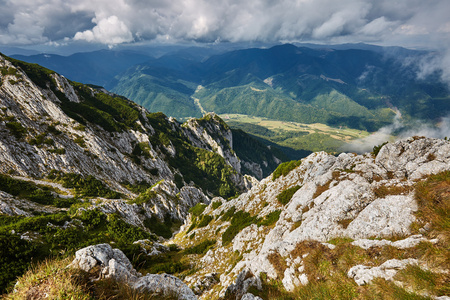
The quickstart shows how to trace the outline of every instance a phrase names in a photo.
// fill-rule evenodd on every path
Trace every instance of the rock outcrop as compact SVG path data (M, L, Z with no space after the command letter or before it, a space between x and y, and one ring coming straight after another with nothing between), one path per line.
M404 268L409 265L416 264L419 262L414 259L410 259L400 260L394 259L392 260L388 260L378 267L370 267L362 265L358 265L351 268L348 273L348 277L353 278L358 285L362 285L370 283L373 279L378 277L383 278L387 280L392 280L398 271Z
M237 191L246 191L254 182L241 174L240 162L232 148L232 131L217 115L208 115L199 120L192 119L182 125L174 119L157 113L152 115L142 107L104 90L73 83L64 77L49 70L19 62L0 55L0 153L0 173L17 175L26 180L40 180L40 184L48 185L55 184L44 180L50 173L63 174L80 174L84 177L93 176L111 189L124 195L125 199L135 199L138 192L132 188L142 184L151 187L144 205L131 204L123 199L95 199L90 209L98 208L105 213L117 213L127 222L145 229L144 221L152 216L162 221L168 214L173 219L183 222L190 208L198 203L209 203L211 196L216 195L203 185L201 180L192 181L191 173L199 174L217 182L226 181L228 190ZM180 151L184 154L187 147L191 153L201 149L222 157L230 169L226 175L204 175L205 170L190 161L192 170L187 167L181 172L175 160ZM19 200L5 194L0 200L1 211L5 213L26 215L29 211L49 211L44 206L28 205L24 202L13 203L7 199ZM169 140L168 132L172 133L179 141Z
M302 160L300 165L284 176L274 179L270 177L264 179L248 192L235 199L226 202L220 199L212 199L212 203L221 201L222 205L214 209L211 205L206 208L204 214L212 215L216 220L205 227L193 229L191 233L200 238L218 238L217 245L203 256L201 260L202 269L199 275L219 269L225 270L220 276L222 289L233 288L236 275L247 269L257 277L263 272L270 278L280 280L286 290L291 291L297 287L308 283L308 275L304 270L303 257L294 255L296 247L307 241L317 241L327 251L336 247L326 242L336 238L344 238L355 240L352 245L365 249L388 246L403 249L415 247L421 242L436 243L437 239L429 240L419 235L410 235L410 226L415 220L414 214L417 210L417 204L413 192L416 182L426 176L450 169L450 141L418 137L414 137L384 146L375 158L372 154L359 155L343 153L336 157L323 152L314 153ZM245 221L224 219L226 215L234 216L238 211L242 217L247 212L248 221L240 228L233 224ZM383 278L389 278L399 268L386 262L381 268L384 273ZM181 234L174 240L187 246L194 243ZM269 225L264 227L264 219L276 214L280 216ZM234 253L241 253L240 259L234 266L229 268ZM232 236L231 242L222 240L228 235L229 227L238 232ZM289 190L293 191L290 199L280 200L284 193ZM362 274L369 268L357 267L354 274ZM406 238L395 241L386 240L393 236L402 236ZM378 269L373 269L373 274L381 274ZM284 266L280 271L274 263ZM369 238L385 238L381 240L369 240ZM365 278L370 275L353 275Z
M154 295L158 295L162 297L172 297L181 300L195 300L197 298L190 288L177 277L167 274L148 274L143 276L134 269L129 260L120 249L114 249L108 244L94 245L78 250L75 258L69 266L75 268L79 268L87 272L99 272L99 279L104 278L111 278L128 283L131 287L135 289L149 292Z

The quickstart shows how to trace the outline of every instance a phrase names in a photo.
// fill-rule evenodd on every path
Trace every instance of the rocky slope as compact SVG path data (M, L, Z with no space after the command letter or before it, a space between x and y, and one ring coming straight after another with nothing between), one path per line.
M189 208L199 202L207 203L210 195L231 195L244 190L251 185L251 180L245 180L240 171L240 160L232 149L232 131L217 117L211 114L200 120L191 120L183 125L160 114L151 114L141 107L107 92L73 83L53 72L39 67L0 57L1 80L0 95L0 149L0 173L33 178L46 178L51 173L92 175L110 188L131 199L137 196L136 190L131 187L143 184L154 189L155 193L144 207L148 215L156 215L161 219L168 213L177 219L183 220ZM214 176L192 162L182 170L172 163L179 152L186 151L186 147L194 159L201 160L206 150L225 171L224 176L206 186L202 186L201 176ZM142 225L142 218L135 216L137 209L120 200L102 200L101 209L108 212L117 211L131 224ZM194 168L199 177L189 181L182 172L188 173L187 167ZM217 191L225 184L227 189L222 193ZM180 198L176 205L170 199ZM173 134L178 140L170 139Z
M196 120L191 120L183 124L160 113L152 113L124 98L110 93L103 89L73 82L48 69L9 58L0 54L0 237L1 251L0 292L17 275L23 273L33 258L39 260L62 251L69 253L93 243L113 242L133 256L140 247L132 243L137 240L169 238L185 219L190 208L199 203L209 203L213 196L231 197L249 189L257 180L241 173L241 162L233 148L233 136L229 127L213 113Z
M445 140L415 137L392 144L384 145L376 156L372 154L359 155L344 153L336 157L323 152L315 153L296 163L281 165L275 173L254 186L250 191L233 200L227 201L216 197L200 215L193 216L173 241L188 248L202 241L210 241L208 251L199 259L199 269L196 274L187 277L185 281L195 287L204 277L214 273L220 278L219 283L202 295L202 299L233 295L237 300L252 286L257 295L262 279L278 281L286 291L293 292L312 281L312 286L336 271L327 264L340 264L342 252L352 248L352 255L356 256L356 252L372 251L372 259L345 258L354 261L354 265L350 265L344 271L359 285L367 284L377 277L392 279L397 271L410 265L419 266L423 269L448 274L448 265L431 266L419 255L410 254L421 245L445 245L445 234L435 238L425 235L430 226L413 233L411 228L417 227L418 206L414 191L418 183L430 176L450 170L450 142ZM312 272L310 257L319 253L331 256L323 262L322 272ZM442 201L449 204L449 180L443 182L445 190ZM207 226L199 225L206 215L213 216ZM395 255L380 255L386 251L392 251ZM240 292L236 292L236 285L241 285ZM369 267L360 263L369 263Z

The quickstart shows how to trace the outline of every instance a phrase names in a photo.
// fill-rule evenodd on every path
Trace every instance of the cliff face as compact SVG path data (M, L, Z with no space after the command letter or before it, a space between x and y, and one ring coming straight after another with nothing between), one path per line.
M219 273L221 290L217 288L205 293L204 300L212 294L225 295L225 291L236 295L236 286L243 283L245 278L254 278L253 288L261 287L260 273L272 280L278 280L285 290L292 292L310 281L317 283L308 255L333 252L334 258L329 263L338 264L344 248L352 249L352 258L359 249L401 249L413 249L420 243L439 243L439 239L431 239L411 231L411 225L418 221L416 216L419 212L415 191L417 184L431 175L450 170L450 141L443 140L414 137L403 141L385 145L376 156L372 154L359 155L343 153L337 157L321 152L312 154L300 162L282 165L273 175L264 179L239 197L228 202L216 197L200 216L193 216L185 226L183 231L176 236L175 241L189 248L200 241L213 240L215 245L199 260L200 269L194 276L186 278L186 282L194 284L210 273ZM409 261L389 262L375 270L363 266L350 270L351 265L346 270L358 284L366 284L376 277L391 279L397 271L409 265L425 264L423 258L408 254L402 254ZM203 219L203 215L214 216L208 226L200 226L199 221ZM369 262L376 265L385 262L379 260ZM442 201L450 201L447 193ZM332 272L329 267L325 272ZM354 265L360 263L356 259Z
M182 125L172 118L167 118L162 114L151 114L140 106L103 90L74 83L49 70L0 56L1 83L0 92L0 173L20 176L24 179L46 179L45 185L58 184L48 182L66 174L79 174L83 177L92 176L100 181L108 188L122 194L125 200L113 199L100 199L93 205L108 213L117 212L131 224L142 226L146 216L156 216L160 219L167 215L182 221L192 206L199 202L208 203L211 196L218 195L229 196L245 190L251 186L252 179L245 179L240 172L240 161L232 149L232 135L230 129L216 115L209 115L200 120L191 120ZM27 207L43 211L47 209L31 203L6 201L6 195L2 200L3 212L17 213L27 211ZM146 189L137 190L139 186L148 188L149 195L138 205L129 202L136 197Z

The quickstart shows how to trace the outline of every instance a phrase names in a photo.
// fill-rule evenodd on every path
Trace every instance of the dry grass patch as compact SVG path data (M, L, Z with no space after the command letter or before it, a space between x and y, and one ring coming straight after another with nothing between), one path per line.
M439 243L435 245L423 245L427 248L425 251L424 258L429 263L447 270L450 270L450 171L446 171L435 175L429 176L427 180L420 182L416 184L415 195L419 208L416 213L417 221L414 227L416 230L427 225L428 230L423 233L429 238L439 238Z
M284 277L284 273L287 268L287 265L284 258L277 252L271 252L267 257L269 261L273 266L275 269L277 273L277 278L283 279L282 278Z
M333 180L331 180L327 182L323 185L321 185L317 186L316 190L313 196L313 200L314 199L318 197L324 192L328 190L330 185L332 181Z
M72 258L65 258L67 259L46 260L39 264L30 268L19 280L15 288L16 292L11 293L5 296L5 299L64 299L68 298L79 299L92 299L89 291L91 287L88 274L79 270L70 269L65 267L70 263Z
M435 160L436 158L435 154L431 153L429 155L428 153L427 160L428 162L431 161Z
M395 279L401 281L409 287L416 291L419 291L437 296L450 295L450 274L442 273L435 273L429 270L423 269L416 265L411 265L406 268L402 270L396 275Z
M413 189L413 187L405 186L381 186L374 189L374 195L378 198L384 198L389 195L404 195L410 193Z
M73 259L73 257L69 257L62 259L58 258L54 259L48 259L30 268L18 281L19 283L14 287L15 291L3 296L3 299L14 300L26 300L48 299L99 300L108 300L112 299L123 300L139 300L154 299L167 300L178 299L178 295L159 295L133 289L127 283L118 281L111 279L105 279L94 281L99 275L99 269L95 270L90 273L77 269L67 267Z
M380 278L375 278L370 285L365 286L359 288L360 292L358 299L377 300L397 300L401 299L410 300L431 300L432 298L424 296L419 295L416 293L408 291L398 286L394 283Z
M345 230L354 219L343 219L336 222L343 227Z

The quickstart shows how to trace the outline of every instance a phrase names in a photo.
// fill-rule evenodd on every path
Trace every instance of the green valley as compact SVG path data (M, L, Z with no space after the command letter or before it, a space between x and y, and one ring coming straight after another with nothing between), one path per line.
M268 144L272 143L277 145L284 150L289 156L294 157L304 156L310 152L321 151L325 151L336 154L345 143L355 139L360 139L369 136L369 132L345 127L333 127L319 123L307 124L274 120L266 118L239 114L223 114L219 116L232 128L240 129L264 141ZM288 148L295 150L290 152Z

